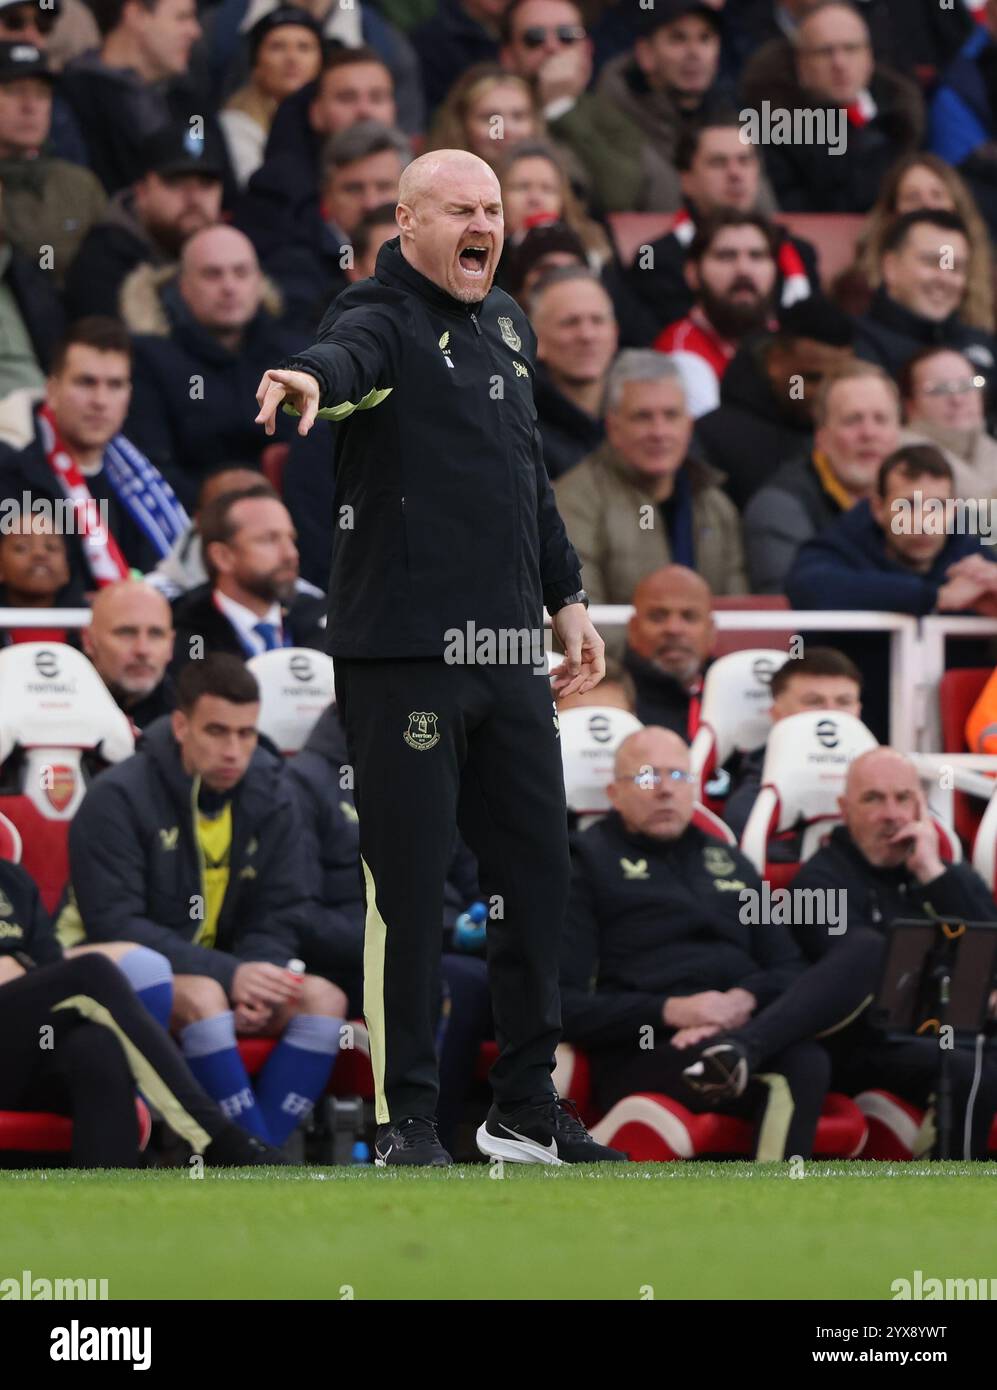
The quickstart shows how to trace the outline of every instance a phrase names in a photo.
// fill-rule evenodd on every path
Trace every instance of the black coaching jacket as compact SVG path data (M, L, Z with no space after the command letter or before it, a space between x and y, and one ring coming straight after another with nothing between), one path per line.
M676 839L666 840L628 831L618 813L612 811L574 839L571 892L562 943L561 988L564 1039L591 1047L636 1044L641 1025L664 1029L662 1011L667 998L739 987L754 993L760 1009L781 994L803 970L805 964L787 928L771 923L742 920L742 890L761 891L757 871L740 851L691 825Z
M580 563L559 517L544 464L534 402L535 336L521 308L502 290L493 289L481 303L462 304L408 265L395 237L380 248L373 277L355 284L337 298L320 325L318 343L280 365L312 373L320 382L322 410L343 423L338 433L334 533L329 591L328 650L337 657L422 657L442 655L452 628L533 629L542 625L542 605L555 603L581 588Z
M202 919L191 912L195 898L203 898L202 857L193 820L197 787L183 767L168 715L147 728L137 753L96 777L71 823L69 835L69 857L75 906L88 941L134 941L164 954L176 972L212 976L229 992L236 967L247 961L262 961L282 965L299 954L299 940L309 912L297 809L279 759L258 748L232 796L232 833L228 883L218 920L214 948L195 943ZM58 923L61 938L74 912L73 903Z

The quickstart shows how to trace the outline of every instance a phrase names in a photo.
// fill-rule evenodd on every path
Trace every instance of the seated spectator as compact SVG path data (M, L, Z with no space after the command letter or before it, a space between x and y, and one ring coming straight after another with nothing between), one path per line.
M954 169L935 156L921 150L897 162L886 178L857 245L853 264L836 279L832 292L836 302L850 314L860 315L868 312L874 293L882 284L881 266L884 240L900 217L919 211L944 211L957 215L963 223L969 242L966 291L960 312L965 323L992 333L995 322L994 265L988 230L967 184Z
M881 183L894 162L919 147L925 120L922 97L914 82L874 60L868 25L856 6L836 0L823 0L807 9L778 63L767 69L748 70L741 85L745 102L764 119L766 111L788 112L794 121L793 140L783 144L763 138L765 163L780 207L785 211L865 213L873 206ZM827 120L826 137L799 138L797 117L806 117L812 130L815 111Z
M997 229L997 0L988 0L980 12L980 24L942 75L930 105L928 147L947 163L959 167L979 200L993 232Z
M696 299L688 315L664 328L653 345L660 352L690 352L704 360L714 375L718 401L721 380L742 342L758 332L776 327L774 313L779 239L768 222L758 214L722 211L700 222L686 260L685 275Z
M770 713L773 724L793 715L814 710L827 710L861 717L863 679L858 667L843 653L833 648L815 646L806 648L802 657L788 659L772 676L771 685L772 703ZM740 840L752 808L761 788L761 777L767 745L746 752L739 760L732 789L723 809L723 818ZM798 861L799 837L794 836L794 852L789 857ZM782 858L772 851L781 843L775 840L769 849L769 858Z
M560 157L554 146L541 140L522 140L511 150L504 154L497 169L501 182L505 231L505 246L503 261L513 257L530 231L538 231L550 224L566 225L582 244L585 259L596 269L601 269L613 256L612 248L604 229L588 216L572 187Z
M559 714L569 709L586 707L617 708L636 715L637 699L636 685L633 678L620 661L609 655L606 659L606 673L599 685L591 690L558 697L554 700Z
M355 0L349 5L315 4L310 0L306 7L321 24L326 53L361 54L365 63L375 62L383 68L389 78L393 103L397 95L397 125L411 137L425 130L425 106L418 58L407 37L380 12L383 7ZM254 23L263 15L283 7L283 0L258 0L252 5L243 0L219 12L217 19L206 19L205 27L210 29L211 63L222 86L237 85L249 75L249 33ZM352 80L343 95L347 105L354 94ZM382 113L370 112L372 118L387 119Z
M44 610L85 606L82 590L72 584L65 539L55 528L51 519L43 515L22 515L15 526L9 525L6 515L0 531L0 608L35 608ZM74 640L75 634L57 627L20 628L0 629L0 647L14 643L33 641L65 642Z
M176 704L175 688L167 670L173 650L174 637L172 615L167 600L146 582L123 580L100 590L93 600L91 624L82 630L83 649L120 709L128 716L134 730L143 731L155 720L173 711Z
M312 903L308 924L301 938L301 957L312 972L337 982L356 1005L349 1014L361 1011L365 909L360 858L358 818L351 789L342 787L342 770L349 764L345 736L334 705L321 715L303 748L287 762L288 781L297 804L302 828L303 856ZM494 1035L485 961L478 956L461 954L453 935L457 917L481 896L475 859L459 837L444 886L442 925L447 945L441 959L443 990L440 1036L440 1093L437 1117L441 1140L448 1147L454 1142L461 1109L473 1085L481 1043Z
M528 80L509 71L496 62L479 64L462 73L449 91L437 114L426 140L426 150L451 148L466 149L492 165L502 160L523 140L533 141L548 136L532 86ZM573 175L584 177L583 171L573 170Z
M279 760L256 747L260 705L257 682L235 657L210 655L186 666L178 685L178 710L149 727L136 754L94 779L72 823L68 840L74 907L59 920L61 939L80 927L88 941L126 940L151 946L169 959L174 971L173 1022L185 1057L196 1079L229 1117L265 1141L282 1144L324 1089L336 1055L346 998L334 984L313 976L295 977L285 966L298 955L298 940L308 912L298 818ZM236 1031L281 1038L252 1087L236 1046Z
M880 465L874 493L801 547L786 580L786 592L794 608L831 608L907 613L919 616L934 612L973 612L997 616L997 567L993 563L993 548L974 535L960 533L933 513L954 496L952 471L943 455L933 446L906 445L889 455Z
M137 289L126 310L133 324L142 321L134 345L134 388L127 431L175 486L182 501L192 505L201 479L221 458L256 464L268 440L256 429L245 402L255 395L254 372L257 383L268 362L279 360L300 342L297 334L280 323L266 306L278 307L248 239L232 227L205 227L185 241L176 278L147 286L140 300ZM277 423L276 441L289 439L294 425L287 418Z
M681 181L683 204L670 232L639 250L627 277L633 294L646 305L647 331L645 342L649 343L662 328L686 316L694 304L694 292L686 276L686 262L700 220L724 211L768 213L775 205L763 179L761 161L756 147L741 140L741 123L735 112L705 117L682 132L675 158ZM784 309L813 292L819 284L815 248L776 226L779 305Z
M175 266L184 242L194 233L221 220L223 161L217 145L187 140L187 126L157 132L144 143L141 153L142 174L131 187L119 190L109 201L106 215L85 235L67 276L66 300L71 320L95 313L121 315L120 295L130 273L147 266L154 271Z
M54 72L60 72L69 59L99 45L100 35L93 13L84 0L55 0L52 6L44 9L32 0L4 0L0 5L0 42L31 45L42 52ZM76 116L60 90L53 90L52 120L49 142L53 157L83 166L87 164L87 150Z
M194 5L188 0L109 0L100 11L102 46L67 63L59 83L85 135L89 165L109 195L133 184L143 173L142 141L157 131L180 124L188 126L191 112L199 113L205 138L220 139L219 126L211 108L187 77L192 50L202 31ZM232 191L231 169L225 168L226 185Z
M132 348L126 330L114 319L94 317L76 321L58 349L42 400L26 392L3 403L6 414L20 416L19 449L7 448L0 459L0 498L31 496L72 506L73 525L69 533L70 570L75 583L88 590L124 578L131 568L152 569L187 525L187 516L168 483L122 430L131 397Z
M233 654L245 659L267 650L295 646L324 649L325 597L298 593L298 557L293 526L286 508L269 484L261 483L242 491L223 493L205 508L199 524L204 560L210 581L180 597L173 608L176 633L173 662L175 672L211 653Z
M762 891L754 866L734 847L719 842L691 824L696 792L687 744L674 732L649 727L624 739L615 753L614 779L606 789L613 811L575 839L570 897L562 946L561 997L565 1040L584 1046L590 1059L596 1105L604 1112L629 1093L649 1091L671 1095L696 1112L716 1107L691 1093L681 1074L691 1060L684 1048L722 1027L736 1028L779 997L804 973L804 962L787 929L770 923L745 925L740 889ZM754 1158L762 1162L810 1152L829 1077L827 1057L802 1026L798 1038L765 1053L764 1076L759 1065L730 1112L751 1120L757 1128Z
M42 52L30 44L0 42L0 180L3 186L3 222L7 238L35 262L40 258L61 289L68 269L86 232L104 213L107 195L93 174L78 165L50 155L47 149L51 131L54 75Z
M970 325L962 316L962 307L966 301L970 259L970 245L965 226L955 214L925 210L900 216L883 238L880 267L882 283L873 298L868 312L859 319L855 347L857 355L880 364L896 378L906 361L923 347L948 347L965 354L988 379L993 376L997 362L997 344L991 332Z
M739 509L743 509L756 491L770 481L785 461L805 456L813 447L814 411L822 381L851 362L854 327L850 319L820 295L810 296L780 313L778 330L753 336L740 347L722 377L719 407L697 418L696 437L710 462L726 475L725 490Z
M23 388L36 390L42 387L57 345L65 330L65 316L60 297L50 274L40 269L37 259L16 248L6 237L2 213L3 185L0 181L0 325L3 335L3 351L0 355L0 402L10 394Z
M623 666L636 684L636 716L646 725L655 725L670 729L691 742L698 728L703 679L716 638L710 587L698 574L682 566L669 565L648 576L636 588L633 595L634 612L628 621Z
M303 333L314 335L328 305L349 281L345 273L351 257L351 239L365 215L389 202L396 203L401 173L411 157L407 139L399 132L374 122L357 122L330 139L322 157L322 170L319 181L322 215L322 232L315 246L292 246L281 256L271 256L267 266L284 292L287 320Z
M879 747L858 756L850 766L841 808L844 824L833 831L828 844L808 860L794 880L792 889L842 903L844 919L832 935L825 925L795 923L796 938L812 965L783 996L743 1025L709 1025L714 1039L685 1077L710 1095L738 1095L746 1080L772 1051L803 1035L821 1037L830 1056L832 1088L852 1094L874 1087L894 1092L912 1104L933 1109L939 1076L938 1038L891 1039L866 1006L875 1000L889 923L898 919L994 921L994 903L982 881L967 864L945 864L939 856L936 829L930 818L915 767L893 748ZM978 1074L973 1051L957 1046L951 1053L953 1128L960 1156L985 1160L997 1096L997 1075L991 1059L984 1060ZM855 1008L845 1011L829 996L830 983L850 979ZM970 1141L962 1146L968 1118ZM924 1146L938 1152L931 1137Z
M530 319L538 336L537 363L534 393L548 476L555 480L576 466L603 438L602 412L605 383L616 349L618 336L612 301L596 273L586 267L568 267L553 270L536 283L530 301Z
M499 51L500 23L508 0L442 0L436 13L411 33L411 42L419 57L427 106L431 113L441 105L457 80L474 65L496 61Z
M496 284L501 273L503 287L523 307L528 306L535 286L552 271L569 266L592 269L580 236L566 223L537 219L512 240L507 237L496 275Z
M306 436L293 435L281 482L282 495L297 531L301 576L298 587L303 591L318 592L328 583L332 554L335 478L333 465L337 424L329 420L317 420ZM378 253L384 242L396 236L395 203L383 204L364 215L352 238L352 265L346 266L345 275L349 284L373 276Z
M890 377L880 368L854 361L828 376L813 395L815 430L812 451L808 457L788 460L752 498L744 513L744 530L751 593L780 593L800 546L823 530L862 498L872 495L880 465L898 446L900 437L899 392Z
M234 208L233 222L252 239L263 268L283 285L285 295L294 298L289 287L299 281L305 284L298 297L307 293L308 276L315 273L315 255L322 253L326 279L333 274L328 254L335 251L321 208L319 183L323 156L330 140L357 122L377 122L393 129L397 113L392 74L373 49L335 47L325 54L319 78L283 100L275 115L262 163ZM346 283L340 275L328 293L330 298Z
M633 121L662 157L674 165L679 136L683 127L723 101L729 104L730 93L720 77L722 11L696 0L666 0L642 11L640 33L631 50L613 59L602 68L596 90Z
M560 144L568 146L588 174L593 209L598 212L672 210L679 201L673 169L639 128L604 95L589 89L593 70L592 47L579 8L570 0L511 0L502 18L501 65L532 83L549 133Z
M716 593L746 592L740 521L735 508L720 488L721 476L690 452L693 423L681 377L671 359L645 350L624 350L607 374L605 399L606 442L554 485L558 508L582 564L583 583L594 603L628 603L638 583L657 569L673 563L696 570Z
M157 953L138 946L111 960L92 949L62 953L35 885L22 866L0 860L0 888L5 906L5 931L0 937L0 1045L5 1059L0 1079L0 1109L48 1111L72 1117L71 1166L82 1169L139 1167L142 1163L136 1101L138 1087L172 1130L209 1164L237 1166L286 1163L284 1156L232 1123L199 1085L160 1026L139 1001L149 991L130 987L127 960L168 963ZM38 1047L42 1029L48 1029L54 1045ZM83 1004L99 1006L88 1012Z
M945 349L926 348L914 356L902 369L899 383L906 421L901 443L932 443L942 450L953 471L957 497L997 497L997 440L987 431L984 409L985 379L963 354Z
M206 476L199 489L193 518L168 555L145 578L147 583L158 590L170 602L207 582L208 576L204 563L202 541L199 527L201 518L209 504L224 493L247 490L263 482L264 478L259 471L248 467L223 465Z
M283 100L317 78L322 62L322 38L320 24L307 10L291 5L282 5L260 17L249 30L250 78L227 101L219 114L219 121L226 141L235 178L241 189L262 163L267 140L276 110Z

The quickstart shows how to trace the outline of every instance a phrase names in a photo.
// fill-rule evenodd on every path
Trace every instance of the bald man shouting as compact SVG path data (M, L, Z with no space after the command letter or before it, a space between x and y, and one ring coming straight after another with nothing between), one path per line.
M499 1056L490 1074L495 1101L476 1138L481 1152L516 1162L564 1163L622 1158L595 1143L553 1090L551 1074L560 1028L558 956L570 874L557 714L542 661L542 613L545 605L567 654L554 680L559 695L592 689L604 675L603 643L589 619L578 559L564 532L544 467L533 396L536 339L516 302L491 285L504 240L499 182L483 160L449 149L418 158L402 173L396 217L400 234L380 248L373 277L351 285L326 313L315 346L265 373L258 390L259 422L272 434L278 406L299 415L302 435L322 416L342 422L337 452L335 516L327 641L336 663L336 693L354 771L366 908L364 1001L376 1088L376 1164L443 1165L451 1162L434 1129L438 1076L433 1034L438 1015L443 888L457 827L478 857L482 890L489 902L488 961Z

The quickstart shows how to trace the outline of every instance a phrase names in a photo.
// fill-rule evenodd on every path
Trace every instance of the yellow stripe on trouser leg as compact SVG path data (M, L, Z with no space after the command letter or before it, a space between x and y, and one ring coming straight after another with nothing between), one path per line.
M183 1107L152 1065L119 1025L107 1008L98 1001L86 995L76 995L59 1002L52 1009L72 1008L91 1021L107 1028L116 1036L123 1049L129 1068L138 1087L150 1103L157 1109L171 1129L190 1144L195 1153L202 1153L211 1144L211 1137Z
M786 1077L779 1074L764 1074L755 1074L752 1079L765 1083L769 1090L769 1095L759 1127L755 1159L760 1162L772 1162L784 1160L786 1140L794 1109L792 1094Z
M373 876L365 860L361 856L366 888L366 912L364 954L364 1014L369 1036L371 1061L375 1091L375 1119L380 1124L387 1124L390 1118L384 1087L386 1040L384 1000L384 968L386 937L386 925L377 906Z

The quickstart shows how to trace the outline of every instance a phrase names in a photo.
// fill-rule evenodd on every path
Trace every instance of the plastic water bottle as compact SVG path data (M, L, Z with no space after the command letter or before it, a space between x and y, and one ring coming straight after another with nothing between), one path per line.
M352 1147L352 1163L357 1164L365 1164L370 1163L370 1149L366 1142L357 1140Z
M297 958L290 959L285 968L286 973L290 976L295 985L296 990L300 991L306 971L306 966L304 962Z
M457 950L465 952L475 952L484 947L488 912L485 902L476 901L464 912L459 915L454 925L454 944Z

